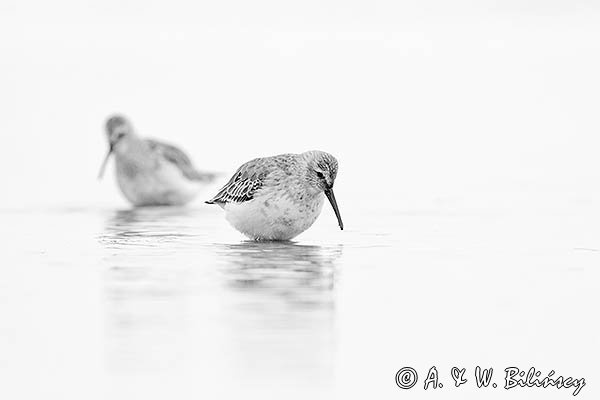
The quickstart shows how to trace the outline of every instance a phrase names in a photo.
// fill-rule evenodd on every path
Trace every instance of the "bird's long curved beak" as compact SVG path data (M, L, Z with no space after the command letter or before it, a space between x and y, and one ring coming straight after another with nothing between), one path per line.
M109 146L109 149L103 161L98 175L98 179L100 180L103 176L105 169L111 154L112 154L113 150L113 146L111 143Z
M334 194L333 189L327 189L329 190L325 190L325 194L329 201L334 211L337 218L340 229L343 230L343 223L338 207Z

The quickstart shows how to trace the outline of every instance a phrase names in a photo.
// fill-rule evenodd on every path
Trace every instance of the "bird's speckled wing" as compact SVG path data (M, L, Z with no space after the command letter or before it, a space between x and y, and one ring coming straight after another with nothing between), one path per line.
M254 199L254 195L263 185L268 175L273 171L273 167L277 167L273 156L266 158L258 158L250 161L242 165L234 174L227 184L210 200L205 203L209 204L228 203L234 202L240 203Z
M187 178L191 180L207 181L211 181L215 178L215 174L202 172L196 170L188 156L180 149L172 145L152 139L147 139L146 141L149 145L152 151L158 152L162 157L165 160L175 165L183 174Z

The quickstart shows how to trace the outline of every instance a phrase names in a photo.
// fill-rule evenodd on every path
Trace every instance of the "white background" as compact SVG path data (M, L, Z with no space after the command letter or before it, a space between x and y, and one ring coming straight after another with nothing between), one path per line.
M338 198L357 197L366 209L375 201L391 201L403 207L429 207L444 202L451 207L509 207L526 205L532 209L594 202L599 171L597 158L600 75L600 13L593 1L522 1L302 2L159 2L155 1L51 2L1 2L0 6L0 107L1 111L3 204L78 201L120 201L113 184L98 185L94 179L106 147L102 123L111 112L129 115L140 134L168 139L186 149L199 167L228 173L252 157L317 148L332 152L341 162Z

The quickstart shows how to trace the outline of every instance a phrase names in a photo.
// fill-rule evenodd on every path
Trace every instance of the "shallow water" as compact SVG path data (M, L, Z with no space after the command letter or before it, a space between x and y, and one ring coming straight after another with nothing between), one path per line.
M448 372L455 365L472 370L477 364L500 370L513 365L593 380L599 369L591 362L598 351L597 303L600 254L600 216L589 212L521 213L515 211L403 210L377 210L361 213L342 208L347 231L338 231L332 211L326 209L314 227L291 243L258 243L246 240L228 226L217 207L125 209L91 207L7 209L2 211L3 265L0 274L0 312L3 317L0 368L6 386L28 398L180 398L273 398L338 397L397 398L407 394L394 385L394 374L403 366L415 366L422 380L428 368L434 365L444 374L440 379L452 386ZM570 390L526 389L510 393L511 398L568 398ZM446 397L480 397L483 391L470 386L444 392ZM431 396L418 385L409 392L413 398ZM509 394L488 389L485 396L506 398ZM590 383L581 394L595 390Z

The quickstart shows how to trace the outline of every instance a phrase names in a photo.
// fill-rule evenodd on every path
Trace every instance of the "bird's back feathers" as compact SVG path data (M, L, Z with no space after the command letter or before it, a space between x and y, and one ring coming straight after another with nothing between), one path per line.
M158 141L154 139L146 139L146 141L152 151L157 152L165 160L175 165L182 173L185 177L191 180L211 182L217 176L213 173L199 172L193 165L189 157L181 150L173 145Z
M246 163L241 166L223 188L210 200L205 203L210 204L228 203L232 202L241 203L253 199L255 192L261 188L265 179L269 173L269 166L271 163L269 158L257 158Z

